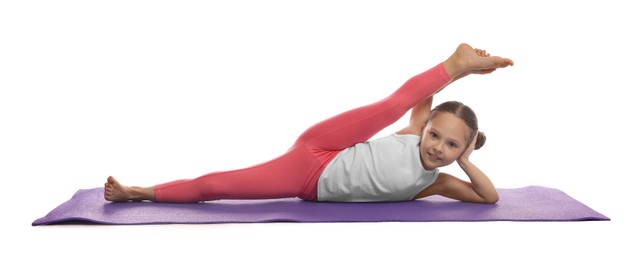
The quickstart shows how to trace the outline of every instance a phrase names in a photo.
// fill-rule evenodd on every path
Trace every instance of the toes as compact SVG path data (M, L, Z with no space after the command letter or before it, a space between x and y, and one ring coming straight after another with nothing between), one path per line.
M486 50L478 49L474 49L475 52L477 56L486 57L490 57L490 55Z

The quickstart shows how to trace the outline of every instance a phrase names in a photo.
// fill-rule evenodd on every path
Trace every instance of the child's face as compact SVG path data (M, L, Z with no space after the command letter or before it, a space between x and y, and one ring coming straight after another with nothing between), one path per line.
M430 170L451 164L461 156L469 144L466 141L472 130L467 126L463 120L451 113L439 112L433 119L428 122L423 131L420 146L420 153L421 161L425 169Z

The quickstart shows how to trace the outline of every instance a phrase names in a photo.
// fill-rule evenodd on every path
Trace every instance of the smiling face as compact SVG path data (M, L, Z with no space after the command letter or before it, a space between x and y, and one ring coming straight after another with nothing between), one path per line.
M421 161L425 169L430 170L451 164L464 152L468 145L468 137L472 134L472 130L466 125L464 121L452 113L446 112L438 112L425 126L421 140L420 147L420 153Z

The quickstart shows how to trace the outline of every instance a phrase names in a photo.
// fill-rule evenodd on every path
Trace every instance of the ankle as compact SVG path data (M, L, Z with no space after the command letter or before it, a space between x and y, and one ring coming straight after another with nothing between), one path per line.
M448 59L443 62L445 69L449 76L454 79L459 78L459 76L466 72L467 72L465 61L456 53L453 53Z
M143 200L150 200L154 201L154 197L151 193L152 189L150 188L145 187L131 186L128 191L128 195L129 199L138 201Z

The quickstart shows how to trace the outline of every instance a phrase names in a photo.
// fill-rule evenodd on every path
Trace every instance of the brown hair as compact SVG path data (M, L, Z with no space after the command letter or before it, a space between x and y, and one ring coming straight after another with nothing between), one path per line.
M469 107L460 102L456 101L447 101L437 106L432 109L426 123L433 119L439 112L445 112L453 114L464 121L465 123L472 131L467 141L468 145L474 137L474 133L478 132L477 139L475 145L475 149L480 149L485 143L486 137L482 131L478 131L478 121L476 115L473 110Z

